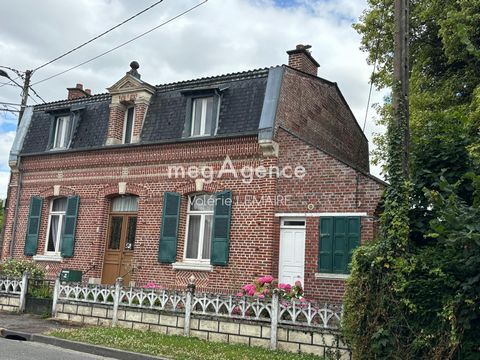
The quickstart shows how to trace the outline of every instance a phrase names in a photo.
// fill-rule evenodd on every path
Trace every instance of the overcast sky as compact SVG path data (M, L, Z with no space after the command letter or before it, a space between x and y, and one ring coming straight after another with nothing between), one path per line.
M211 0L190 13L107 55L55 78L35 85L36 82L76 65L118 45L186 10L203 0L164 0L161 4L76 52L34 73L32 80L33 87L46 102L66 99L66 88L81 82L95 94L104 92L125 74L132 59L139 62L142 79L152 84L159 84L283 64L287 62L286 51L300 43L312 45L312 54L320 64L319 76L337 82L359 123L363 127L371 69L366 63L366 54L359 50L360 36L351 28L367 5L365 0ZM3 3L0 15L0 65L22 70L35 68L97 35L157 1L99 0L18 0ZM0 111L0 197L5 198L9 174L7 160L15 132L16 117L10 113ZM20 103L20 89L10 85L2 86L6 79L0 76L0 101ZM374 123L374 111L370 110L365 132L371 142L373 132L381 131ZM372 103L381 102L385 93L373 92ZM378 176L380 171L372 166L371 172ZM29 104L35 103L29 98Z

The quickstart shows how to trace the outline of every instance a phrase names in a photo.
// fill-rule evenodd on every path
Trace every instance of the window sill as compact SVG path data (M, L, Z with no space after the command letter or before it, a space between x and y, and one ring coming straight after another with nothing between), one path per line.
M209 272L213 271L213 267L211 264L207 263L195 263L181 262L177 262L172 264L173 269L179 270L183 270L204 271L209 271Z
M44 254L46 255L37 255L33 256L33 260L36 261L40 261L57 262L62 262L63 260L63 258L59 255L50 255Z
M344 274L326 273L315 273L315 279L325 279L336 280L334 279L344 280L348 278L349 276L349 274Z

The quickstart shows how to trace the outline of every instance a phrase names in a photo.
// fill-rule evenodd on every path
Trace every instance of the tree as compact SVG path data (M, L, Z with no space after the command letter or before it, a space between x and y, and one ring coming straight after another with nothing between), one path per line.
M480 180L480 0L412 0L410 8L411 37L410 142L410 189L403 189L389 178L393 191L410 191L408 208L398 207L408 212L408 240L404 252L392 251L392 239L401 238L402 223L390 221L399 213L389 213L387 206L382 218L382 230L378 240L372 244L358 248L353 257L351 275L347 283L345 302L344 331L357 359L478 359L480 324L480 228L479 224ZM369 6L355 27L362 36L362 48L369 53L368 59L371 64L378 58L378 71L372 80L378 88L392 87L393 23L393 0L369 0ZM390 131L385 136L377 138L379 149L376 153L377 160L383 160L387 174L392 160L389 145L394 139ZM379 107L380 121L387 124L392 114L391 105L388 101Z

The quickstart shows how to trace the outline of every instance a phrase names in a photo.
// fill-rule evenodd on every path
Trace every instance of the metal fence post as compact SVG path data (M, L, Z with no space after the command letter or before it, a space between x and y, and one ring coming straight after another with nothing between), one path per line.
M61 273L57 274L55 281L53 293L52 310L52 316L53 318L56 317L57 311L57 306L60 290L60 274Z
M187 286L186 298L185 303L185 308L184 329L184 336L189 336L190 334L190 322L192 309L193 299L195 291L195 277L192 275L189 279L189 283Z
M22 284L19 301L19 312L23 312L25 311L26 301L26 297L28 289L29 273L25 271L22 276Z
M273 351L277 349L277 334L279 315L279 298L278 291L274 290L272 295L271 312L271 336L270 347Z
M116 327L118 320L118 308L120 303L121 297L121 292L123 285L123 279L119 276L116 280L115 286L114 301L113 307L112 322L112 327Z

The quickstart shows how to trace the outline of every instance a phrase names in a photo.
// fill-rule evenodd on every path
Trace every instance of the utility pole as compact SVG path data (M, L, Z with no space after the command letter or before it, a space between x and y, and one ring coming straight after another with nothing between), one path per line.
M394 121L398 131L397 133L401 138L401 172L405 180L408 179L408 163L410 138L409 129L409 108L408 104L409 86L409 0L395 0L394 11L395 30L394 41L393 84L393 111Z
M17 126L19 125L24 112L24 110L27 104L31 76L33 72L32 70L26 70L25 75L24 83L22 88L23 88L22 94L21 105Z

